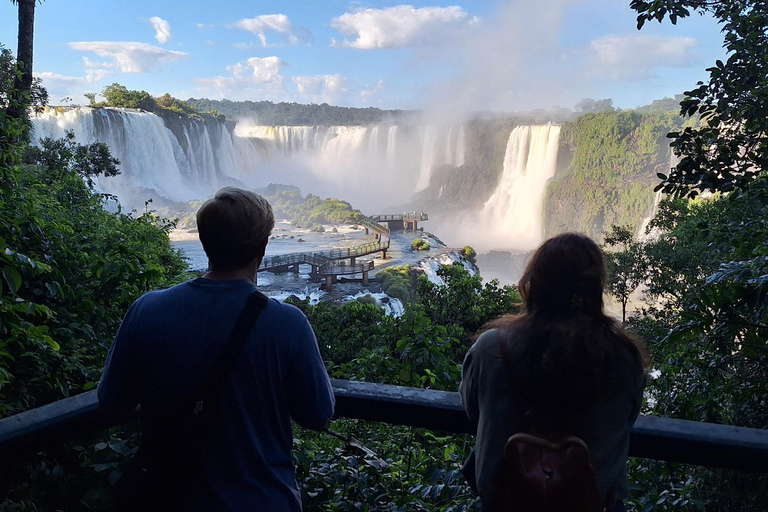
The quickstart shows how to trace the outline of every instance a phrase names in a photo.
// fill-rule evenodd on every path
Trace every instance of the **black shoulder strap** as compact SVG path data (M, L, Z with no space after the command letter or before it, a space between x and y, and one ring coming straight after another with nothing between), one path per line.
M269 300L267 296L257 290L248 297L247 302L221 352L214 362L208 375L201 389L201 394L210 393L217 393L241 352L246 340L261 312L267 305Z

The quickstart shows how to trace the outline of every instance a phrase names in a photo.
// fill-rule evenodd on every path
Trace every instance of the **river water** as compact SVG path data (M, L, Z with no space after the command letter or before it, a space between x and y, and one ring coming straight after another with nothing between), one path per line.
M313 282L309 280L310 265L302 265L299 274L289 273L279 274L260 272L257 277L259 290L281 301L293 294L302 299L309 298L312 304L321 300L350 301L364 295L372 295L388 313L397 315L402 313L403 307L399 300L391 298L382 292L380 284L373 282L363 286L360 275L347 276L356 280L342 278L327 291L320 282ZM396 231L391 233L390 247L387 253L387 259L382 259L381 252L358 258L358 261L374 260L374 268L370 273L370 278L383 269L392 266L407 265L420 266L431 280L438 280L435 270L439 264L449 264L458 258L457 249L446 248L439 239L426 232L419 233ZM347 226L336 226L337 232L332 231L335 226L325 226L326 232L320 233L295 228L283 222L276 225L267 247L267 255L275 255L358 246L375 240L373 234L366 235L364 229L353 229ZM205 270L208 262L200 241L194 235L186 234L185 239L172 241L172 246L182 250L188 259L190 270ZM428 251L413 251L410 245L415 238L422 238L428 241L432 248Z

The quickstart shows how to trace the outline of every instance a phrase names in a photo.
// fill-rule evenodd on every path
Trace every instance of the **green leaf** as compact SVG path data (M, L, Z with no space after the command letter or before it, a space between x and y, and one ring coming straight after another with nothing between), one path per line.
M5 280L9 287L12 294L15 295L22 286L22 278L19 272L15 269L7 266L3 268L2 273Z

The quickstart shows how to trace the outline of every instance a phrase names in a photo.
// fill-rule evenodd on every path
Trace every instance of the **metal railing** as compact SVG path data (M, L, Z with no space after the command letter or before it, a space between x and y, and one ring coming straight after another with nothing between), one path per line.
M369 218L379 222L394 221L411 221L415 220L420 221L424 221L428 220L428 214L422 211L420 212L414 212L412 213L406 212L402 214L384 214L374 215Z
M388 250L390 246L390 230L386 227L367 217L360 223L380 234L379 240L352 247L319 251L291 253L264 257L258 271L267 271L299 264L309 264L315 267L317 274L321 276L332 275L354 274L373 269L373 261L349 263L340 260L350 259Z
M630 455L639 457L713 467L768 473L768 431L764 430L648 416L640 416L632 429L630 441ZM457 393L334 379L332 385L336 400L336 417L354 418L392 424L418 427L447 432L474 434L474 430L464 411ZM129 416L110 416L100 407L94 390L0 420L0 459L35 452L64 442L130 420Z

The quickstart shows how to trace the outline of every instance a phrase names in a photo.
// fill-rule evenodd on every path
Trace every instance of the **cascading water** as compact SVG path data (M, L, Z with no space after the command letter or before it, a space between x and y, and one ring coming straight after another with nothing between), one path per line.
M260 126L232 129L232 125L213 120L171 119L166 121L154 114L129 109L93 108L86 107L57 111L50 109L33 119L34 137L63 137L66 130L72 130L79 143L105 142L120 161L121 176L97 180L98 189L117 195L123 203L135 207L154 194L176 201L184 201L209 197L221 186L233 184L260 188L272 183L295 184L304 191L327 197L338 197L374 209L407 201L418 186L428 187L432 167L446 163L462 164L465 155L463 125L437 125L305 126Z
M483 245L521 249L530 249L539 244L542 238L542 209L547 180L554 175L556 167L560 127L553 125L542 126L518 126L512 130L507 145L502 176L498 186L479 213L477 230L483 230L487 238Z

